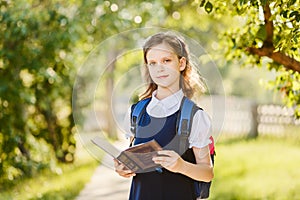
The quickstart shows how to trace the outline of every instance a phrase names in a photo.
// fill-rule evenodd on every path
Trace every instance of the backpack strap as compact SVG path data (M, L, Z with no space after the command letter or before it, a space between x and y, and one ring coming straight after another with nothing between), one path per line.
M177 134L180 138L179 145L179 154L181 155L187 150L188 140L189 135L190 135L193 118L194 115L197 110L197 107L195 103L189 99L185 97L183 97L183 98L180 109L180 115L177 121Z
M130 129L134 136L134 139L136 134L136 129L138 125L138 123L143 113L145 112L147 104L150 102L151 98L147 98L138 102L132 107L131 116L131 127ZM133 138L130 143L130 145L131 147L134 140Z
M183 97L180 108L180 114L177 120L176 126L177 134L179 137L179 152L181 156L187 149L188 147L188 138L190 134L193 120L193 117L197 110L201 109L202 111L202 108L197 107L195 103L186 97ZM147 98L138 102L132 107L131 116L131 129L130 129L134 136L130 143L131 147L136 134L136 129L138 125L138 123L141 117L145 111L147 106L151 99L152 98ZM212 136L210 138L212 142L209 146L210 148L210 153L211 155L215 153L214 150L214 142Z

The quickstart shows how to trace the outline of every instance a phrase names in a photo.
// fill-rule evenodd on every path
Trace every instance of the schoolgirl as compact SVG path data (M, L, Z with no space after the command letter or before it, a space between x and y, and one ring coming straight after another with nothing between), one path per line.
M115 170L120 176L132 178L129 200L194 200L198 198L197 188L196 185L198 181L210 182L214 176L213 167L209 151L211 131L211 122L209 117L206 112L200 109L194 114L190 136L188 139L189 145L187 150L180 156L178 152L178 141L175 140L177 118L180 112L180 105L184 97L192 98L194 91L191 81L192 67L189 58L187 47L183 40L173 34L167 33L159 33L150 37L145 43L143 49L146 77L150 81L146 90L141 96L141 99L150 98L151 99L138 125L135 135L128 132L132 140L134 136L134 145L155 139L163 148L164 150L158 152L158 156L154 157L153 161L162 166L162 170L136 174L129 170L125 169L123 165L115 161ZM127 129L130 130L130 111L127 117L128 125Z

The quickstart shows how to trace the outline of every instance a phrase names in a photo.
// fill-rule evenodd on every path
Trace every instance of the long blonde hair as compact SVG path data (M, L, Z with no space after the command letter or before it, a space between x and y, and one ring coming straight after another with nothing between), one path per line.
M195 90L191 82L192 70L192 66L189 60L189 56L187 48L187 46L180 38L173 34L167 33L157 33L149 38L145 43L143 47L144 64L145 66L147 65L147 59L146 57L149 50L153 47L160 44L164 43L170 46L175 54L179 57L177 58L180 59L183 57L187 58L186 59L186 65L185 69L181 72L179 87L183 90L184 95L188 97L188 98L192 98L193 94L194 94ZM150 97L151 97L152 93L157 89L157 85L153 82L150 76L148 68L146 67L145 68L144 75L148 84L147 88L144 93L140 94L140 99L144 99Z

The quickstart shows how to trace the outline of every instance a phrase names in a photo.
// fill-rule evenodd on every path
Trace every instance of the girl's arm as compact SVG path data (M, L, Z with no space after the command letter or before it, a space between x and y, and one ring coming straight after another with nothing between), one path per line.
M195 180L208 182L211 181L214 175L213 172L213 166L211 160L208 146L206 146L202 148L193 147L193 151L196 159L196 164L191 163L183 160L175 151L171 151L167 150L159 151L158 154L162 156L153 157L154 162L161 165L168 170L176 173L180 173L189 177Z

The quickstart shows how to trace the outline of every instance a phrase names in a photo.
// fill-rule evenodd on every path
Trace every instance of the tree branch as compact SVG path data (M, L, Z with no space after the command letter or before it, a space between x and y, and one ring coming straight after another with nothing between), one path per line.
M261 57L265 56L270 58L276 62L283 65L286 68L291 70L300 72L300 62L288 56L281 52L274 52L272 48L266 47L259 48L251 47L250 47L246 49L249 53L257 55Z
M270 21L271 13L270 7L268 3L264 6L264 13L266 32L266 38L263 43L263 46L260 48L253 47L249 47L246 49L249 53L260 56L261 57L265 56L270 58L274 61L278 63L283 65L286 68L291 70L300 72L300 62L282 52L274 52L275 48L274 49L273 38L274 27L272 19Z
M274 21L270 20L271 15L271 11L270 7L268 3L265 4L263 11L264 9L264 14L266 33L266 38L263 44L264 47L269 47L275 49L273 43L273 37L274 27L273 22Z

